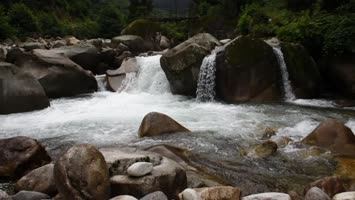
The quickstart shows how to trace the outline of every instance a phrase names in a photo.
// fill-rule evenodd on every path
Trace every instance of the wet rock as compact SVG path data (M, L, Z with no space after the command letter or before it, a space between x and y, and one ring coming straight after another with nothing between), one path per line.
M163 158L160 165L154 166L152 173L143 177L138 178L134 178L124 175L118 175L111 178L111 188L112 196L115 196L125 194L131 195L137 197L135 198L140 198L153 192L157 191L161 191L168 196L169 199L176 199L179 193L186 188L187 180L186 173L184 169L175 162L167 158Z
M134 57L133 53L132 53L129 51L125 51L123 52L118 56L115 57L114 64L116 66L121 66L125 59L126 60L127 58L131 58Z
M331 199L337 193L345 192L345 189L341 181L338 177L326 177L311 183L304 189L304 194L308 191L313 187L317 187L324 191Z
M223 46L224 45L231 41L231 39L222 39L224 40L220 40L220 42Z
M268 127L264 129L260 135L261 135L261 139L265 140L266 139L270 139L271 137L276 135L276 131L273 129L269 127Z
M7 54L7 48L6 48L2 46L0 46L0 62L2 62L6 60Z
M129 48L125 45L121 43L117 46L116 51L117 49L117 51L122 53L126 51L129 51Z
M237 188L229 186L217 186L215 187L204 188L190 189L185 190L180 194L182 200L231 200L231 199L235 200L239 200L240 198L241 192L239 188Z
M126 175L127 173L127 169L133 164L137 162L149 162L153 164L153 166L155 166L160 165L162 157L159 155L154 153L143 151L138 151L134 149L127 149L107 148L102 148L104 149L100 149L100 151L104 157L108 167L109 168L110 176L119 175Z
M120 91L121 88L122 90L123 84L122 86L123 81L128 73L137 73L139 69L139 67L136 58L131 58L126 60L122 63L121 67L116 70L107 70L106 72L108 84L109 89L112 91Z
M173 94L178 94L192 96L196 96L197 83L199 76L200 68L203 60L205 56L210 54L210 53L215 47L220 45L219 41L211 35L206 33L201 33L203 34L198 34L163 54L160 61L161 66L165 73L170 84L171 90Z
M287 146L290 142L293 142L293 140L288 137L284 136L282 136L275 141L278 146L278 147L283 148Z
M161 36L160 43L160 48L163 49L169 49L171 46L170 40L165 36Z
M12 64L4 62L0 62L0 89L1 87L0 96L0 114L5 114L23 112L31 111L36 110L43 109L49 106L49 101L42 86L32 75L25 73L19 68Z
M242 198L241 200L291 200L291 198L288 194L282 193L271 192L269 193L263 193L250 195Z
M136 200L138 199L134 197L129 195L122 195L109 199L112 200Z
M285 61L289 75L290 82L292 86L293 91L297 98L315 98L319 96L321 85L321 76L317 66L313 58L309 55L307 51L302 45L298 44L285 43L281 43L281 49L283 53Z
M11 198L4 190L3 192L0 188L0 199L3 200L11 200Z
M123 36L118 36L113 38L112 41L113 44L117 44L114 46L118 47L119 44L123 44L129 48L131 52L138 53L146 51L146 50L143 44L144 44L144 41L142 37L134 35L121 35Z
M327 120L323 122L311 133L307 137L302 140L302 143L313 146L316 146L328 149L334 154L352 157L355 158L355 136L351 129L345 126L342 122L336 120Z
M335 174L336 176L340 177L342 181L344 180L348 180L344 183L345 188L349 191L354 190L355 192L355 159L351 158L342 157L338 157L334 159L337 161L337 168Z
M145 196L139 200L168 200L167 196L162 192L160 191L156 191L158 192L154 192Z
M35 49L45 49L45 45L43 43L37 42L27 42L20 45L20 47L24 49L26 50L24 51L31 51Z
M52 48L59 48L65 46L66 46L66 41L64 40L57 40L58 41L54 41L52 44Z
M190 132L189 130L181 125L173 119L168 116L164 114L155 112L150 112L152 113L147 114L142 121L138 132L139 137L155 136L168 133L186 132Z
M329 196L320 189L317 187L312 187L306 194L304 198L304 200L331 200Z
M226 45L224 50L220 51L217 55L216 62L216 95L223 100L230 103L247 102L264 102L280 100L281 96L281 88L279 83L280 77L280 68L273 50L271 46L259 39L255 39L247 36L242 36L235 39Z
M68 46L75 45L79 44L80 43L80 39L79 41L76 37L70 37L66 38L66 43Z
M42 166L50 162L51 160L47 153L45 149L38 141L31 138L18 136L20 137L16 137L5 139L0 139L0 177L19 178L26 174L32 170Z
M133 164L126 170L129 176L137 177L141 177L145 175L150 174L153 170L153 164L148 162L138 162Z
M37 200L50 199L51 197L46 194L40 193L41 192L27 191L21 191L19 192L13 196L12 197L13 200Z
M333 197L333 200L355 200L355 191L351 191L349 192L345 192L337 194Z
M271 141L267 141L255 147L252 151L248 153L248 156L254 158L265 158L276 153L278 148L277 144L275 142Z
M56 161L54 168L54 176L57 188L63 199L68 199L105 200L109 199L110 193L110 189L109 174L107 166L103 156L94 146L85 144L86 145L78 145L71 148Z
M44 166L43 166L32 171L17 181L15 189L17 191L25 190L30 191L34 191L47 194L52 196L56 194L57 192L53 172L54 164L49 164Z
M64 55L58 53L53 50L43 50L37 49L30 53L23 53L19 52L13 55L14 62L25 72L30 74L36 78L40 83L44 89L48 97L55 98L78 95L80 94L93 92L97 90L97 83L95 78L92 73L84 70L78 65Z

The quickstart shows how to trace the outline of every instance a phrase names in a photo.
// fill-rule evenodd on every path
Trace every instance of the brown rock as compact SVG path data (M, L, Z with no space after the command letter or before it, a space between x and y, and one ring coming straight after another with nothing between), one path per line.
M18 136L20 137L9 138L7 139L0 139L0 177L19 178L26 174L32 170L42 166L50 162L51 160L45 149L38 141L31 138Z
M261 139L269 139L273 136L276 135L276 131L273 129L269 127L265 128L261 134Z
M354 158L355 158L355 136L351 129L345 126L342 122L335 120L326 120L319 125L315 130L302 140L302 143L309 145L322 147L323 148L329 149L332 153L344 156L348 156Z
M50 196L54 196L57 192L56 185L55 186L54 176L53 172L54 164L49 164L44 166L43 166L32 171L20 179L16 184L15 190L18 191L24 190L29 191L34 191L50 195Z
M228 186L215 186L217 187L202 188L194 189L201 200L239 200L240 198L241 192L239 188Z
M328 196L332 198L335 194L343 192L345 192L345 189L341 181L338 177L328 177L321 179L311 183L304 189L304 193L305 193L311 189L313 187L317 187L324 191Z
M267 141L263 143L259 145L258 145L249 153L248 154L249 157L256 158L265 158L271 155L272 155L277 152L278 147L276 143L272 141Z
M154 136L155 136L168 133L187 132L191 132L189 130L181 125L173 119L168 116L164 114L155 112L151 112L144 117L143 121L142 121L138 132L139 136L139 137Z
M313 187L308 190L308 191L305 195L304 200L331 200L331 198L329 198L329 196L320 189L317 187Z
M109 199L110 193L109 173L103 156L94 146L85 144L75 146L70 149L56 161L54 168L54 175L57 188L61 197L65 199L88 200L105 200Z

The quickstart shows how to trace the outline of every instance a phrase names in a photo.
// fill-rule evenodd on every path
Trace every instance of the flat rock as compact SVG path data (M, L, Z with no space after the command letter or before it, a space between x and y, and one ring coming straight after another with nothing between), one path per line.
M263 193L250 195L242 198L242 200L291 200L291 198L288 194L282 193L271 192L269 193Z
M153 164L148 162L139 162L132 164L127 170L128 175L131 176L136 177L140 177L148 174L152 172L153 170Z

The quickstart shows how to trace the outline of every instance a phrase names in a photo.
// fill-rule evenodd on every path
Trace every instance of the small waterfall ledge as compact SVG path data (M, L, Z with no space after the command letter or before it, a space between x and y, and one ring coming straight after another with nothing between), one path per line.
M205 57L200 68L199 78L198 81L196 93L196 99L201 102L212 101L215 99L216 93L215 89L216 69L216 61L217 53L223 50L223 47L219 46L213 50L211 54Z

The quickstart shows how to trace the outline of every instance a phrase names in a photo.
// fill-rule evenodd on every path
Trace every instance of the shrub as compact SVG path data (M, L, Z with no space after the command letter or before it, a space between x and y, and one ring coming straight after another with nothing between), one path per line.
M25 4L21 3L13 4L8 14L10 24L14 27L16 32L18 36L23 37L28 36L32 36L37 33L39 32L39 26L37 18L34 16L32 12Z

